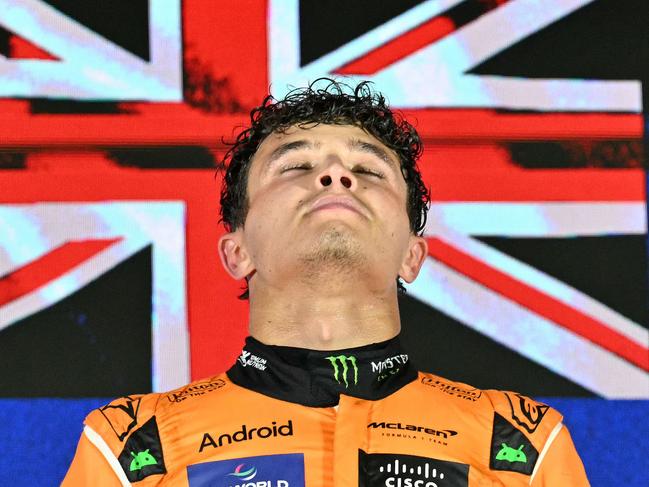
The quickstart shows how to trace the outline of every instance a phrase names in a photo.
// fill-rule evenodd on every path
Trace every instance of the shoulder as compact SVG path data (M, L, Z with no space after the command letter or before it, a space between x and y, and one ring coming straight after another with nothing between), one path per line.
M150 475L164 473L169 459L168 451L168 446L176 440L175 436L180 430L179 425L191 423L208 408L219 407L218 391L225 391L231 383L224 373L216 376L196 381L176 389L162 393L137 394L120 397L105 405L92 411L85 419L84 435L97 447L118 474L121 468L131 482L140 480Z
M563 416L556 410L547 405L519 393L510 391L489 390L484 392L492 404L493 415L490 463L490 469L523 473L534 477L547 453L562 429L565 429L563 425Z
M447 399L461 403L482 403L487 400L484 396L484 391L467 384L460 382L454 381L429 373L420 372L418 380L422 386L426 386L424 389L437 398Z
M215 391L220 391L231 384L225 373L195 381L174 390L164 393L161 406L165 409L169 409L169 405L176 404L183 404L187 405L194 404L200 404L207 399L212 399Z
M563 427L563 417L558 411L545 404L517 392L497 390L483 390L464 383L452 381L429 373L419 373L420 389L431 390L428 403L441 404L443 410L462 417L460 423L472 429L472 437L483 436L490 451L490 470L507 470L531 475L536 464L540 462L555 438ZM525 463L518 460L526 458Z
M480 389L468 384L451 380L429 373L420 372L418 379L423 389L429 390L433 400L443 399L461 404L466 404L492 414L497 414L528 434L534 434L538 431L552 429L554 424L562 421L562 416L558 411L544 404L517 392L491 389Z
M216 376L195 381L173 390L160 393L137 394L120 397L105 405L91 412L86 418L85 423L101 434L112 435L121 442L130 435L132 431L140 427L152 418L164 419L167 415L183 410L200 408L211 393L219 390L231 384L224 373Z
M487 390L485 393L492 405L495 414L499 414L503 419L511 423L528 435L532 436L536 435L542 437L549 435L556 425L562 422L563 418L558 411L543 403L516 392L511 391Z

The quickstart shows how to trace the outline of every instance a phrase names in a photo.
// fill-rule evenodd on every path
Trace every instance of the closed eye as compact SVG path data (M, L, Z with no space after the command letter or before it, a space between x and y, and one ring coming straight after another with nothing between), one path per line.
M358 166L353 169L353 172L362 174L366 174L382 179L385 177L383 173L379 171L369 169L361 166ZM281 169L281 174L292 170L309 170L313 168L310 163L301 163L291 166L285 167Z
M307 170L312 169L311 165L307 163L302 163L293 166L289 166L284 168L282 168L281 173L297 169L300 170Z
M376 177L382 179L384 178L384 174L378 171L372 170L362 167L357 167L353 169L354 172L364 174L368 174Z

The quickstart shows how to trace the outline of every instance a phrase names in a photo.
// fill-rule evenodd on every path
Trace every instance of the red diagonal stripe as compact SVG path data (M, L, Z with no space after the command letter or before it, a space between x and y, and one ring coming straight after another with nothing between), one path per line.
M57 61L61 60L50 53L26 39L7 29L0 25L0 38L6 39L6 43L4 49L0 46L0 54L5 56L10 59L36 59Z
M462 13L458 11L464 9L462 5L457 6L438 16L434 17L377 48L337 69L334 73L348 75L371 75L426 46L443 38L484 14L507 2L509 0L498 0L491 2L475 2L474 8Z
M4 276L0 277L0 307L29 293L57 278L117 242L123 238L113 238L115 239L88 240L67 242L36 259Z
M616 354L643 369L649 372L649 349L640 345L599 321L524 283L492 267L451 245L437 238L429 238L429 255L476 281L561 326Z
M349 75L355 74L360 75L371 75L416 51L442 38L456 30L454 22L447 17L441 16L432 19L375 49L360 58L350 62L334 71L338 74Z
M58 61L60 59L23 38L14 34L9 39L10 53L9 58L14 59L37 59L54 61Z

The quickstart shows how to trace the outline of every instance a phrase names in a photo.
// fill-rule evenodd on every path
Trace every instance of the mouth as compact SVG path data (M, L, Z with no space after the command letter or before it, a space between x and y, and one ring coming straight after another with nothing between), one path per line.
M327 210L342 210L351 211L360 214L356 209L348 205L343 204L339 203L328 203L330 204L325 204L313 209L312 212Z
M350 211L358 214L364 217L365 213L360 204L350 197L344 196L329 195L318 199L312 206L310 212L323 211L325 210L330 211Z

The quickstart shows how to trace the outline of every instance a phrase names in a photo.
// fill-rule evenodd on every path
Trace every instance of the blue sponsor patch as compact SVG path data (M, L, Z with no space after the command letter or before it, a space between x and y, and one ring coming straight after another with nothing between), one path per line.
M188 466L187 471L189 486L194 487L305 487L304 457L302 453L249 457L202 463Z

